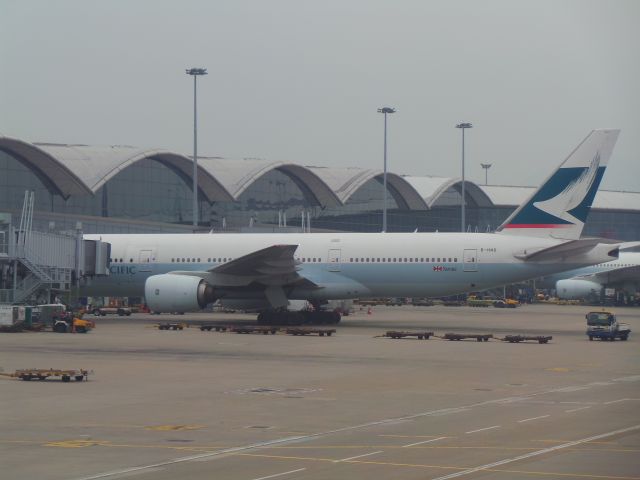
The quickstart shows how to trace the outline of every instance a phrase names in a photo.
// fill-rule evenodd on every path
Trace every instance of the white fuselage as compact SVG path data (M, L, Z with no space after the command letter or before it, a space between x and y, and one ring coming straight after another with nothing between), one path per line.
M100 239L111 244L110 276L94 279L83 287L82 294L94 296L143 296L145 280L150 276L175 271L205 271L258 250L275 245L298 245L294 256L299 263L299 275L313 282L315 289L304 285L288 287L286 294L289 299L331 299L386 296L433 297L484 289L607 261L606 248L598 249L560 261L535 262L518 259L515 255L531 250L559 245L559 240L499 234L449 233L304 233L300 234L153 234L85 235L87 239ZM227 298L261 296L260 291L226 291Z
M613 273L618 270L640 265L640 252L630 252L621 250L617 259L595 265L579 268L546 276L537 283L542 288L555 288L557 282L561 280L577 278L607 272ZM640 282L640 275L633 280L626 280L626 282L635 283ZM589 278L589 281L601 283L598 279ZM612 280L611 283L617 283L616 280ZM604 278L607 282L602 283L608 283L609 279Z

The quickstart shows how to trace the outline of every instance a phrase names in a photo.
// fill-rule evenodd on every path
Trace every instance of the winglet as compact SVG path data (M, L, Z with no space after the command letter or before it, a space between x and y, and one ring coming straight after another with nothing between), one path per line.
M519 207L496 231L506 234L522 235L540 237L552 237L572 240L579 239L596 193L620 131L616 129L603 129L592 131L530 198Z

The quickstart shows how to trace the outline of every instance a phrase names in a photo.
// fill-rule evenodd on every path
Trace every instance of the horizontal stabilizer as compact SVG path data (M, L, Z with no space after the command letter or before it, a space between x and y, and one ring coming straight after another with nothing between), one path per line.
M585 254L589 252L598 245L603 244L611 244L611 250L609 254L612 259L618 257L618 250L619 242L613 242L610 240L598 238L590 238L588 239L574 240L550 247L538 249L527 249L520 253L514 255L515 257L525 261L538 262L562 261L569 257L573 257Z
M637 242L626 242L620 245L620 249L621 251L630 252L640 252L640 242L636 241Z

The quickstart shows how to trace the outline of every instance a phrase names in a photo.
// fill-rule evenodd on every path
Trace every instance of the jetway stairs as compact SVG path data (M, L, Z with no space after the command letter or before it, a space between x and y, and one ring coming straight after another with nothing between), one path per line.
M72 290L78 278L88 271L90 275L107 274L105 254L97 256L105 265L95 265L95 242L89 242L89 263L94 262L87 266L85 260L85 245L80 227L70 234L48 233L33 231L32 225L34 202L34 193L26 191L19 227L13 227L10 214L0 214L0 303L17 304L39 299L49 303L51 293L64 295Z

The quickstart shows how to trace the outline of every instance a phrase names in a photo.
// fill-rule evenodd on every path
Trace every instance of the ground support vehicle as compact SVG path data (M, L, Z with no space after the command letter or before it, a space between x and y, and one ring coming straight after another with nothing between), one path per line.
M236 333L241 334L245 334L260 333L265 335L270 334L276 334L280 330L278 327L270 326L236 326L230 328L230 331Z
M316 334L319 336L330 336L337 331L334 329L298 328L286 328L285 333L289 335L300 336L308 335L312 334Z
M69 312L63 312L58 318L54 318L52 326L53 331L59 333L86 333L94 328L95 328L95 322L75 317Z
M94 307L92 310L93 315L98 316L106 316L107 314L111 314L121 316L130 316L132 312L131 308L125 307Z
M496 308L516 308L519 304L519 302L515 300L511 299L498 299L493 302L493 306Z
M493 334L470 334L448 333L444 333L446 334L440 338L453 341L458 341L466 339L475 339L479 342L485 341L486 343L489 339L493 338Z
M160 330L183 330L187 325L183 323L160 323L162 324L157 324L157 328Z
M619 338L622 342L627 340L631 332L630 328L627 324L618 322L616 316L612 313L608 311L593 311L586 314L587 326L586 334L590 341L597 339L605 341L614 341Z
M499 340L505 341L511 343L519 343L525 341L536 341L541 344L545 344L552 340L553 336L536 336L514 335L506 335L505 337Z
M21 369L16 371L12 374L1 374L14 378L18 378L24 381L38 380L42 381L51 378L60 378L62 382L70 382L72 377L73 378L78 381L88 380L88 371L83 369L75 370L47 369Z
M380 336L394 339L398 339L410 337L417 337L418 340L427 339L427 341L430 337L434 335L434 332L428 332L424 331L420 332L402 331L388 331Z

